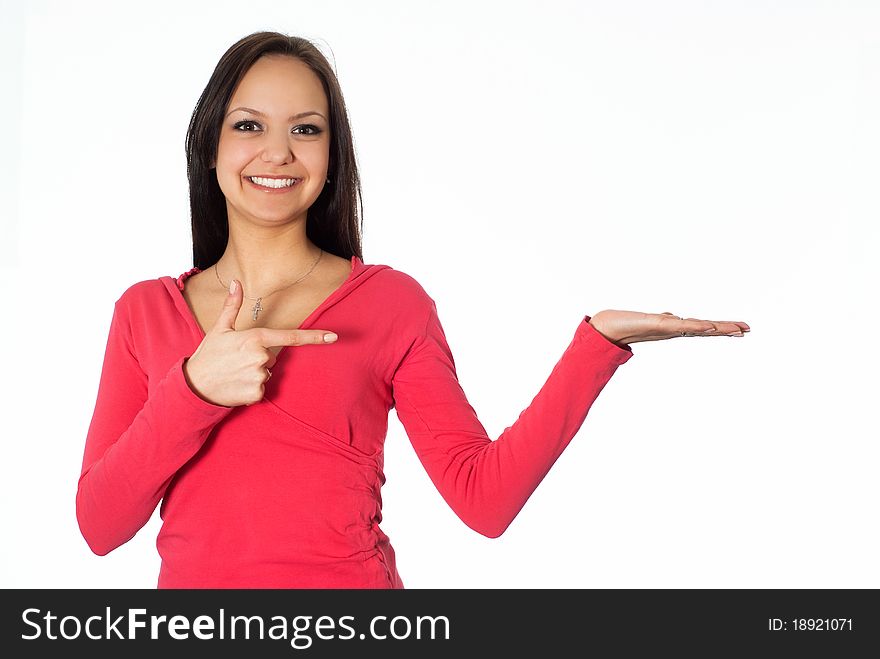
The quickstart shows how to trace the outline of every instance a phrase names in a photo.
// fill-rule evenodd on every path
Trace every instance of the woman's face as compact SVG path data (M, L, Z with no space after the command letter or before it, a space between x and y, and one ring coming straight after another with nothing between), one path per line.
M266 226L278 226L299 220L305 222L307 211L320 194L328 174L330 135L328 102L319 77L298 59L273 54L261 57L244 75L226 108L219 139L216 166L218 183L226 199L229 222L244 221ZM252 176L273 178L287 184L286 179L298 179L292 187L267 189L252 181Z

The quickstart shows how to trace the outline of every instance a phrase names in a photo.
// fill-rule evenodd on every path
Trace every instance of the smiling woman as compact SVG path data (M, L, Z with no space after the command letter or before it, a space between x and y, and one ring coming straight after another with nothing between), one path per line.
M276 223L280 214L292 211L300 222L308 209L305 235L311 243L341 256L362 255L359 220L363 213L360 181L346 106L337 78L325 56L308 40L272 32L252 34L235 44L221 57L191 117L186 143L193 235L193 262L201 270L216 264L227 248L229 225L244 215L253 220ZM274 179L295 177L294 196L281 194L278 199L253 199L254 207L242 202L245 191L267 191L267 185L255 185L248 179L251 175ZM285 204L280 210L275 201Z
M323 55L307 40L264 31L242 39L223 55L193 113L186 142L192 219L193 266L177 277L163 276L133 284L116 300L94 412L88 432L76 496L77 521L90 549L102 556L131 539L151 517L160 500L162 524L156 545L162 559L159 588L403 588L390 539L381 528L385 441L390 410L394 408L421 462L443 499L467 526L490 539L502 535L580 428L593 403L618 367L634 355L626 343L737 328L736 324L609 310L580 318L569 345L532 401L496 439L490 438L462 390L435 302L414 278L387 265L363 263L357 210L361 189L345 105L335 76Z

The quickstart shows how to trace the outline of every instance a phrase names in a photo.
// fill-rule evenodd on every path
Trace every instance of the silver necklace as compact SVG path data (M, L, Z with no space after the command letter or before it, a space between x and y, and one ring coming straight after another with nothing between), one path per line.
M297 283L306 277L312 272L323 255L324 250L320 249L319 255L310 268L302 277L291 283L275 290L265 295L256 298L245 296L248 299L256 301L252 309L253 313L253 320L257 320L259 312L265 309L261 305L262 299L270 296L275 293L285 289ZM214 268L216 277L221 286L228 291L229 287L221 279L215 262Z

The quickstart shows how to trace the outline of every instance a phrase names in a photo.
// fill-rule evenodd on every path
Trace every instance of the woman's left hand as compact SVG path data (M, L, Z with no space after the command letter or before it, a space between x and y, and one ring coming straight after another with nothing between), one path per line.
M592 316L589 322L598 332L614 343L622 346L631 343L660 340L688 336L742 336L751 329L744 321L713 321L690 318L684 319L669 312L656 314L619 310L603 310Z

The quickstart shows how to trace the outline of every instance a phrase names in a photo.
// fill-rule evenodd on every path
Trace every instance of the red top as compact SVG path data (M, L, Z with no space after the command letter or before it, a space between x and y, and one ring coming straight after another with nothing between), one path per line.
M379 525L382 519L383 450L389 410L394 408L420 460L444 500L469 528L493 539L503 533L583 423L592 404L620 364L632 357L632 349L615 346L582 318L571 341L531 404L493 441L486 432L460 386L435 303L415 279L386 265L367 265L353 255L351 275L299 327L332 329L339 337L335 344L282 348L260 403L227 408L203 400L189 388L181 367L205 337L182 294L185 278L200 271L196 267L176 278L165 276L131 285L115 303L95 408L88 431L76 499L76 517L91 551L102 556L128 541L149 521L159 501L163 523L156 542L161 561L158 588L403 588L391 544Z

